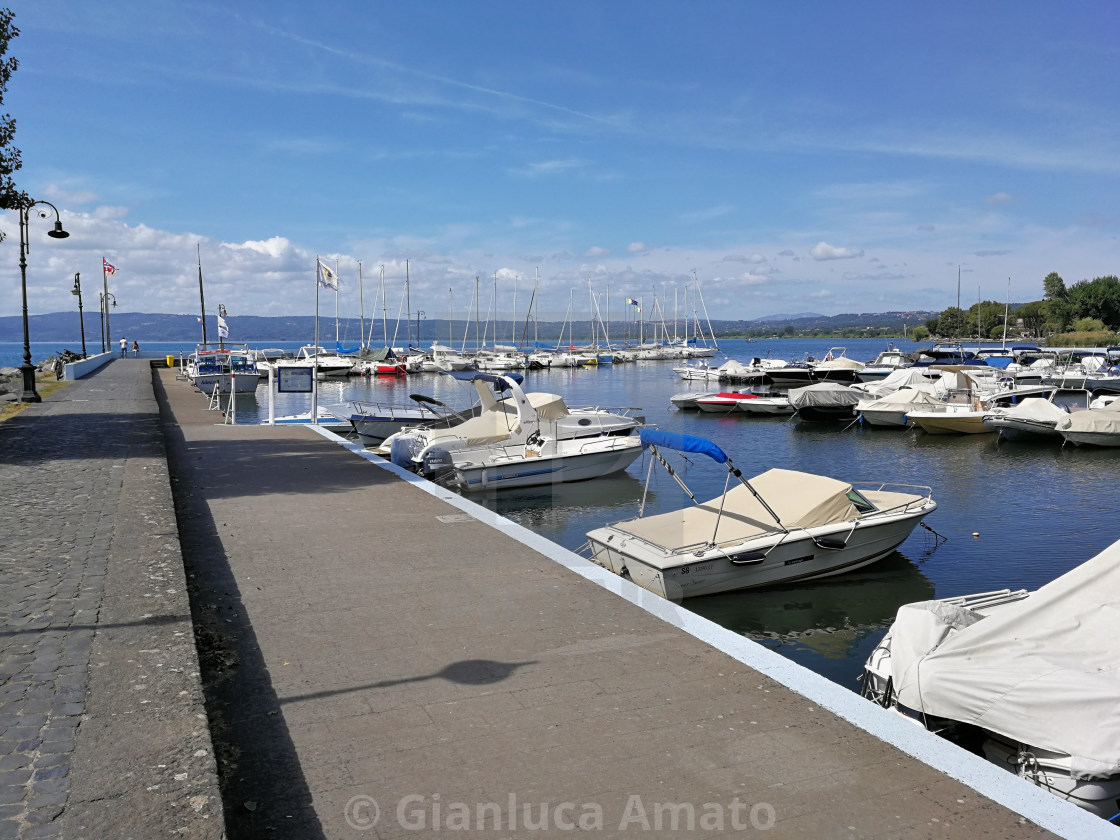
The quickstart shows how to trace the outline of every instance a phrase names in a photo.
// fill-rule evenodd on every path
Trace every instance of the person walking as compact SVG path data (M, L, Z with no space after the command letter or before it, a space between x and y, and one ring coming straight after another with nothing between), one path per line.
M125 358L127 354L127 342L126 338L122 337L119 342L120 349L121 353L121 358Z
M138 358L139 354L139 347L138 342L134 340L132 346L133 356Z

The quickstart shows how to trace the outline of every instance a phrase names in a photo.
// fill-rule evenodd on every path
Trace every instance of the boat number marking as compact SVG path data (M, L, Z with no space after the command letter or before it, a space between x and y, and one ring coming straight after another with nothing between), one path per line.
M687 575L694 571L698 573L708 571L713 567L711 562L706 563L698 564L694 566L682 566L679 571L679 575Z
M787 566L808 561L814 559L814 555L808 555L800 557L789 559L783 563Z

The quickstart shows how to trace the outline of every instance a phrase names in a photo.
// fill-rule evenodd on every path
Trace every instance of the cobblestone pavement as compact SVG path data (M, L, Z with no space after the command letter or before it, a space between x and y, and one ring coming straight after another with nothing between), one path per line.
M115 361L87 379L69 385L0 426L0 492L5 518L0 538L0 838L153 836L189 826L191 836L221 836L223 820L205 718L162 442L147 360Z

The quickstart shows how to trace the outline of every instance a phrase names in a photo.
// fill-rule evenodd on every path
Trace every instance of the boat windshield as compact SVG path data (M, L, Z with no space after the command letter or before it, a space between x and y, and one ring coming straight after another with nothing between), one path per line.
M851 502L859 513L863 514L877 510L876 506L873 504L856 489L850 489L847 493L847 497Z

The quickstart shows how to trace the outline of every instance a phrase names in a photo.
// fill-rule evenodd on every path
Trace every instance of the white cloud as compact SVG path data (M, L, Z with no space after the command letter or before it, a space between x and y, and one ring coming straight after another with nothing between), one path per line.
M593 246L585 252L584 257L593 258L599 258L607 256L612 252L608 249L597 246Z
M827 260L846 259L859 257L863 255L863 251L859 249L852 249L844 247L836 247L822 241L808 251L814 260L821 261Z
M985 200L985 202L991 204L1008 203L1013 201L1012 196L1004 192L999 192L989 196Z
M626 250L631 253L639 253L649 250L644 242L633 242L628 245Z

